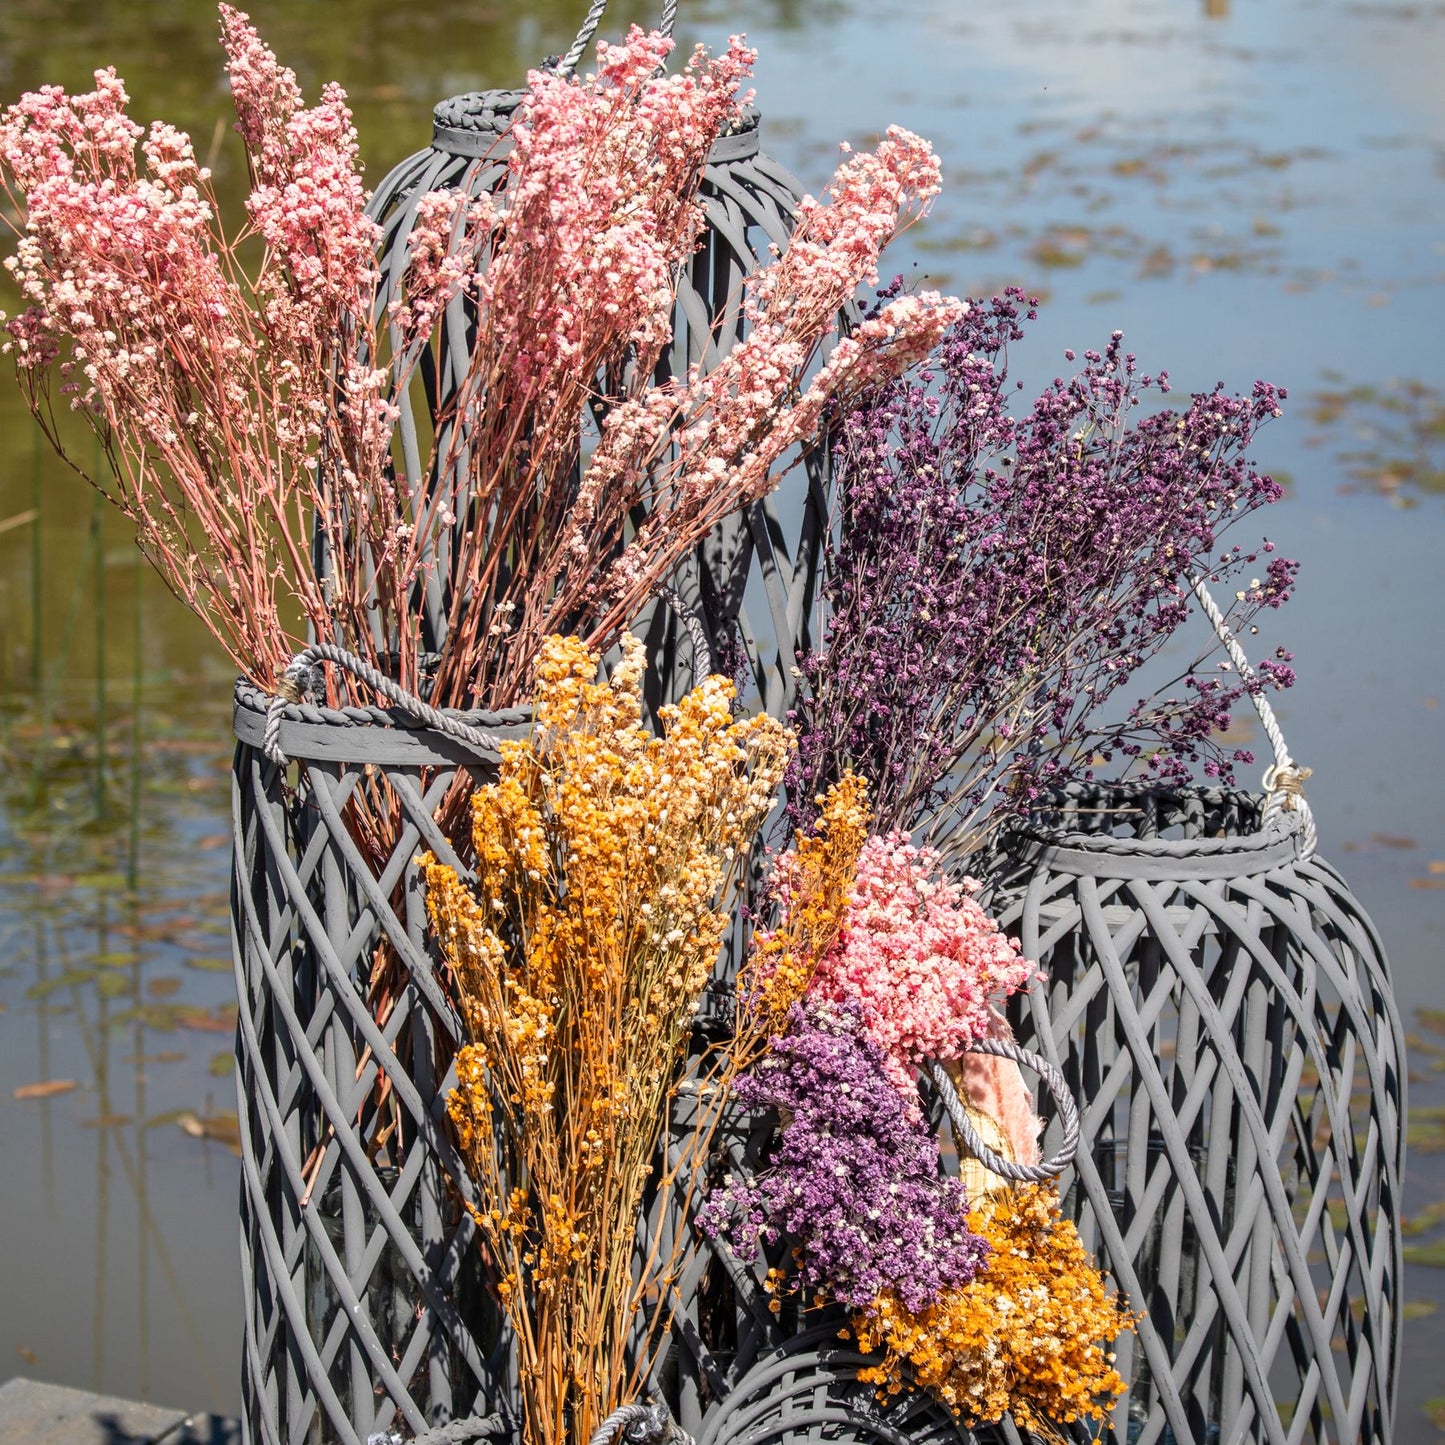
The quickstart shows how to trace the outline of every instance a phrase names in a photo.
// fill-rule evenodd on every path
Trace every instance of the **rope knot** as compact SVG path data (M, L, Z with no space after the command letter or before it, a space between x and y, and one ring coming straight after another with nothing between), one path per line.
M267 711L262 750L278 766L285 767L289 760L280 746L281 713L285 706L302 704L308 697L323 695L325 686L324 673L314 660L313 653L309 650L295 654L277 681L274 695Z
M1312 769L1288 763L1271 765L1266 771L1262 780L1263 787L1266 793L1280 796L1280 808L1286 812L1295 812L1304 801L1304 783L1312 774Z
M666 1404L659 1402L650 1406L634 1403L621 1406L609 1414L594 1433L588 1445L611 1445L619 1439L629 1445L695 1445L691 1437L675 1423Z

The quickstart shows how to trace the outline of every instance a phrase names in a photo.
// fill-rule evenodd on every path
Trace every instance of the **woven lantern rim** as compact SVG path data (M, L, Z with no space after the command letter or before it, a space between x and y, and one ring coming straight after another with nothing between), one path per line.
M398 766L442 766L478 762L476 751L439 732L399 708L376 706L335 708L304 702L281 707L280 747L287 757L302 760ZM235 684L233 703L233 730L237 740L254 748L262 748L271 696L244 677ZM439 709L444 715L504 739L521 739L532 733L533 708L523 707L494 711L475 709ZM496 754L485 753L479 759L496 762Z
M1161 865L1186 866L1209 874L1256 873L1291 864L1299 858L1303 841L1303 813L1267 808L1268 794L1246 789L1156 783L1075 783L1041 793L1028 815L1010 824L1013 839L1043 851L1049 866L1063 873L1098 874L1102 867L1120 874L1156 875ZM1183 836L1160 836L1170 829L1184 829Z
M529 91L525 89L491 89L460 93L438 103L433 109L432 149L454 156L502 158L511 151L510 129L515 111L526 101ZM737 162L758 154L760 113L754 104L740 105L736 116L714 143L708 156L708 164Z

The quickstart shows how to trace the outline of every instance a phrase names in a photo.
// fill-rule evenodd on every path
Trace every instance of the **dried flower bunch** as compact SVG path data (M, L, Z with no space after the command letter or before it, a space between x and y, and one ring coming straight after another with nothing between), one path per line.
M881 248L937 194L938 164L926 141L894 129L872 154L847 157L822 200L805 200L790 244L749 279L741 310L751 329L713 372L657 381L654 368L669 336L674 277L696 248L704 219L696 192L711 144L735 115L753 53L737 39L716 59L697 52L676 75L659 70L672 42L634 28L623 45L599 44L597 72L581 81L533 71L499 193L476 200L448 191L419 196L408 264L387 307L378 303L377 226L367 217L350 112L337 85L313 109L241 12L221 5L222 41L251 179L247 225L229 232L187 136L161 123L142 133L114 71L97 71L95 92L70 96L56 86L25 96L0 117L0 182L25 221L11 268L30 306L4 325L23 391L51 442L65 452L57 405L74 407L100 437L107 470L89 479L134 522L140 548L252 680L270 689L301 641L296 626L362 654L417 690L424 643L441 649L430 697L438 705L507 705L525 698L543 636L563 630L605 647L719 518L766 493L818 432L823 411L921 361L964 308L935 294L891 298L812 370L859 283L875 281ZM462 297L474 335L467 372L418 437L398 435L399 403L440 341L439 317ZM415 598L431 582L451 598L444 637L426 639ZM421 447L426 485L407 483L403 448ZM601 428L595 451L583 465L584 418ZM243 262L253 236L262 242L258 265Z
M1035 972L969 894L970 885L944 882L938 855L899 836L857 838L868 820L857 776L847 774L818 804L820 819L774 867L778 927L759 933L744 978L743 1003L757 1021L777 1022L779 958L788 962L789 1011L764 1056L737 1080L733 1093L747 1107L776 1110L781 1126L777 1145L757 1177L724 1179L699 1213L703 1232L728 1239L743 1260L755 1260L760 1243L791 1246L790 1268L769 1272L772 1291L801 1290L811 1301L843 1305L861 1349L883 1356L861 1374L888 1395L912 1381L927 1388L969 1424L994 1421L1011 1410L1020 1424L1045 1434L1082 1416L1101 1419L1123 1388L1108 1347L1131 1319L1105 1285L1049 1188L1011 1189L994 1175L971 1201L962 1180L944 1173L939 1143L922 1113L917 1071L930 1058L954 1063L974 1107L989 1116L1001 1147L1017 1158L1035 1158L1038 1126L1014 1064L980 1070L960 1062L976 1039L1008 1031L996 1007ZM836 905L838 870L851 865L855 875L845 904ZM814 957L796 943L803 936L828 940Z
M887 1393L898 1393L907 1377L933 1391L968 1424L992 1422L1009 1412L1017 1424L1048 1439L1059 1434L1058 1426L1082 1419L1103 1420L1126 1384L1114 1368L1110 1342L1134 1321L1117 1296L1108 1292L1071 1222L1061 1216L1056 1190L1049 1186L1021 1186L987 1195L968 1212L968 1225L988 1247L987 1265L966 1287L943 1291L932 1304L919 1311L901 1297L885 1295L851 1316L851 1330L862 1351L882 1353L882 1362L859 1373Z
M1184 780L1194 764L1230 782L1232 766L1253 757L1217 742L1233 705L1252 688L1291 685L1288 652L1264 659L1253 682L1204 664L1205 656L1143 700L1123 708L1121 691L1191 616L1190 575L1201 572L1235 594L1231 625L1243 637L1259 609L1280 607L1291 591L1296 568L1267 542L1251 553L1222 540L1230 527L1283 494L1278 483L1254 468L1246 454L1260 426L1278 414L1285 393L1260 381L1246 397L1217 390L1193 396L1185 409L1136 414L1143 401L1170 390L1167 375L1142 375L1116 332L1102 352L1087 352L1079 375L1055 381L1021 418L1010 414L1006 352L1023 336L1024 297L1014 291L972 308L936 351L928 376L876 387L840 416L835 441L838 520L824 555L824 642L801 663L804 685L795 715L800 751L789 780L791 817L806 824L826 786L852 768L871 783L879 831L926 829L955 859L978 845L986 809L990 824L1029 805L1042 789L1116 761L1165 780ZM1232 580L1258 562L1261 573L1247 582Z
M734 720L731 683L714 676L662 713L660 738L641 724L642 645L630 638L610 684L595 682L598 658L575 640L548 640L539 666L535 729L527 741L505 744L499 779L473 796L474 883L425 856L428 911L461 1004L470 1040L456 1058L459 1081L448 1108L482 1201L476 1217L497 1290L515 1332L528 1439L541 1445L588 1439L600 1418L630 1395L626 1347L640 1309L655 1338L666 1328L671 1243L656 1237L640 1270L634 1263L638 1211L649 1183L695 1009L729 921L729 891L773 800L791 747L786 729L767 717ZM695 1166L713 1116L699 1103L692 1148L685 1140L673 1172ZM697 1097L723 1097L723 1079Z

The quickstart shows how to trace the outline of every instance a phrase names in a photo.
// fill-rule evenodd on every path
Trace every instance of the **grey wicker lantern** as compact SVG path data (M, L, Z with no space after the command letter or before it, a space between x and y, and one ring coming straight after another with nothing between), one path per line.
M828 470L825 456L816 452L807 456L772 496L721 524L674 577L675 589L707 629L712 652L729 671L742 673L743 691L754 690L763 709L779 717L793 704L796 657L808 647L819 555L828 517ZM768 258L769 246L786 247L801 189L792 177L760 149L759 116L749 108L732 131L716 141L699 189L707 220L702 244L679 279L667 373L683 376L693 364L707 371L743 336L742 281ZM432 146L400 163L380 184L369 208L383 228L381 308L406 271L416 198L432 190L455 188L475 196L497 188L504 178L510 120L526 92L493 90L456 96L436 107ZM399 428L408 465L420 469L417 420L407 403L440 415L467 368L471 330L467 300L456 298L440 323L440 366L422 377L422 394L403 399ZM669 700L692 686L692 668L675 676L681 625L669 606L655 606L633 624L649 645L651 702ZM438 647L448 600L445 559L439 559L424 604L431 647ZM424 485L428 478L413 474L408 481Z
M246 1311L242 1430L249 1445L364 1445L373 1434L406 1438L466 1418L507 1438L515 1424L516 1380L502 1323L483 1283L475 1229L465 1209L473 1192L449 1138L444 1106L462 1030L429 948L415 852L453 857L432 816L460 768L484 782L496 758L402 708L320 708L304 700L280 706L241 685L235 710L233 939L242 1017L237 1039L243 1155L242 1248ZM792 704L794 658L807 644L818 558L828 513L827 464L815 456L791 473L782 492L721 525L676 577L674 590L635 624L649 644L657 703L691 687L699 649L677 643L697 630L775 716ZM715 145L701 183L708 230L679 287L670 368L713 365L741 337L740 284L773 246L786 246L799 187L760 150L756 114ZM432 145L398 165L379 186L370 209L383 228L381 309L405 270L417 198L444 187L481 195L503 181L508 125L523 92L493 91L455 97L436 107ZM698 1241L693 1284L684 1289L670 1348L653 1383L694 1426L742 1368L735 1348L708 1378L686 1352L717 1329L735 1339L742 1316L768 1322L754 1341L744 1325L743 1361L785 1340L749 1272L728 1273ZM458 299L440 322L439 349L400 408L397 451L412 483L426 486L421 442L467 370L472 318ZM439 556L417 605L437 649L449 604L447 558ZM379 865L354 840L379 809L401 819L396 845ZM399 971L379 1016L374 968L383 951ZM467 719L499 732L522 725L516 715ZM676 1228L688 1227L681 1202L657 1200ZM274 758L296 764L294 787Z
M1402 1325L1400 1217L1405 1079L1403 1037L1380 937L1338 872L1314 855L1314 831L1293 764L1262 694L1255 699L1276 754L1270 793L1073 784L1003 838L996 859L991 908L1048 977L1015 1012L1019 1039L1056 1064L1083 1108L1082 1139L1065 1189L1082 1237L1145 1317L1118 1345L1120 1371L1131 1384L1107 1436L1118 1445L1236 1442L1391 1445ZM1249 666L1201 584L1195 590L1244 677Z

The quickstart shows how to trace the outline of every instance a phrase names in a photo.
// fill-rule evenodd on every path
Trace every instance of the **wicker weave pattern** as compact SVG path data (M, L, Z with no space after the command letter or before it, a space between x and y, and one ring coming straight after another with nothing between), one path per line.
M1401 1245L1397 1225L1403 1152L1403 1042L1381 943L1337 873L1322 861L1299 862L1294 814L1260 829L1263 798L1215 790L1174 795L1076 788L1046 818L1006 842L993 908L1050 976L1015 1022L1022 1040L1059 1064L1085 1111L1070 1200L1086 1246L1095 1249L1145 1316L1136 1341L1120 1341L1120 1369L1134 1384L1113 1422L1116 1441L1380 1442L1391 1442L1400 1330Z
M505 1399L498 1327L477 1284L474 1227L462 1208L471 1188L446 1130L443 1099L455 1079L436 1077L435 1060L451 1057L462 1031L426 948L423 900L413 858L423 848L457 861L431 817L456 771L449 740L374 726L341 727L310 708L287 709L281 744L298 763L299 793L288 799L279 772L258 746L265 715L243 691L238 697L234 785L235 869L232 900L240 1009L238 1040L243 1160L242 1235L246 1301L244 1415L249 1440L277 1445L324 1440L361 1445L372 1431L398 1424L412 1431ZM395 800L404 820L384 868L372 868L352 837L366 791ZM406 977L390 1015L377 1018L365 989L383 938ZM366 1145L393 1123L387 1151L399 1169ZM374 761L407 744L419 754L409 763ZM511 718L495 720L499 731L515 735L522 729ZM387 1116L377 1115L378 1084L384 1082ZM345 740L346 762L334 756L337 733ZM473 776L485 777L489 765L473 761Z

